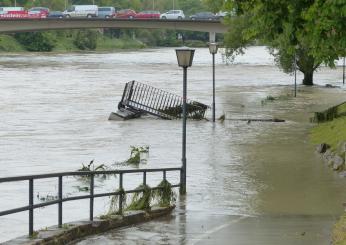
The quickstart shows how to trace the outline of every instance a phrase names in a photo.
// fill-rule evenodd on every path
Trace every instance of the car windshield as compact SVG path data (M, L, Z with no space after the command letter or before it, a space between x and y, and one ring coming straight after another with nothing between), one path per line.
M98 11L111 11L111 8L98 8Z

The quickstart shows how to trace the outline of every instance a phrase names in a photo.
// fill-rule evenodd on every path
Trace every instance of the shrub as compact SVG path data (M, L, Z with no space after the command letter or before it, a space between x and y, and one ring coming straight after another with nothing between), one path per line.
M74 43L77 48L81 50L95 50L97 46L97 43L98 35L97 31L91 30L79 30L75 38Z
M42 52L48 52L52 51L56 44L56 40L55 35L49 32L31 32L29 33L21 33L15 34L15 38L19 43L23 45L25 49L29 51Z

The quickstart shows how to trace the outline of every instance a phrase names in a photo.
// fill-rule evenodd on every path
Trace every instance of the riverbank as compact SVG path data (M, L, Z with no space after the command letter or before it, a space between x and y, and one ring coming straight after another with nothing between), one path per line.
M66 52L85 51L90 50L97 51L101 51L123 49L141 49L147 47L147 45L139 40L130 38L112 38L102 35L97 36L96 40L96 44L94 49L83 48L76 46L76 39L72 36L61 36L57 35L54 39L54 47L48 51L57 52ZM0 52L20 52L41 51L39 50L28 50L24 44L19 41L12 35L0 35Z
M183 41L170 37L165 37L155 38L155 36L149 33L138 35L117 35L120 37L116 37L111 34L107 34L94 30L75 30L73 31L53 31L41 33L24 33L12 35L11 34L5 35L6 34L0 35L0 52L57 52L62 53L66 52L87 51L112 51L122 49L141 49L149 47L175 47L179 46L200 47L206 47L206 42L199 40L189 40Z
M321 156L326 165L336 172L338 172L341 177L346 177L345 165L346 149L346 115L345 117L346 104L343 103L338 105L331 107L324 111L315 113L314 122L318 122L320 123L311 130L311 140L313 144L318 144L316 150ZM346 215L344 214L333 228L332 239L334 245L339 245L346 244Z

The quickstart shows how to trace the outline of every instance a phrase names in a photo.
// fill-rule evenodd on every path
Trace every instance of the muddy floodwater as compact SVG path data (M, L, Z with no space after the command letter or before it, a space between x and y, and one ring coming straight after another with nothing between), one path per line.
M226 115L225 122L189 121L187 127L187 198L178 203L177 211L185 215L184 223L188 223L189 216L202 217L219 215L218 222L229 216L250 217L302 217L328 217L328 223L319 222L321 231L330 230L331 224L342 212L342 204L346 199L345 185L346 181L328 169L314 152L314 146L309 143L308 135L312 113L345 100L341 66L333 70L322 68L315 75L316 87L298 87L298 98L292 98L294 77L283 73L273 64L273 60L264 47L252 47L232 64L225 64L220 54L216 56L216 92L217 116ZM181 165L181 120L167 121L149 117L128 121L107 121L110 112L115 111L126 82L134 80L182 95L182 71L177 65L174 48L105 53L73 54L0 54L0 158L1 166L0 177L75 170L94 159L95 163L110 165L128 158L131 145L139 146L150 145L149 162L139 168L176 167ZM193 65L188 71L188 98L210 105L212 101L211 58L208 49L197 49ZM124 230L120 234L112 233L92 238L80 244L116 244L112 239L130 239L131 232L136 233L139 240L148 241L161 231L154 231L164 223L169 229L163 242L158 238L157 242L163 244L196 244L188 241L193 235L185 235L173 219L167 221L149 224L148 232ZM26 182L0 184L0 211L27 205L28 187ZM24 213L0 217L0 242L28 233L28 213ZM64 222L88 218L88 200L64 203ZM35 231L57 223L57 206L35 210ZM40 180L35 183L35 203L41 202L43 197L57 195L57 180ZM83 195L80 187L86 184L76 178L65 178L64 183L64 196ZM115 179L96 181L96 191L115 190ZM108 207L109 198L96 199L95 207L97 215L105 213ZM236 121L245 118L264 119L277 118L287 120L283 123ZM125 177L125 186L138 186L142 180L138 175ZM148 175L148 184L154 186L160 181L160 175ZM260 102L269 95L282 97L278 101ZM180 181L175 173L167 177L173 183ZM340 88L323 88L325 83L340 86ZM324 241L329 232L322 232ZM298 74L299 84L303 74ZM211 118L211 110L206 115Z

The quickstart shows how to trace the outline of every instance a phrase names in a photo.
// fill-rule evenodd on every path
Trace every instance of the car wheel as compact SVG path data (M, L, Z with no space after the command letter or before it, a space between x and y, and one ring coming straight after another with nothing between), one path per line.
M180 16L179 15L178 20L182 20L182 16Z
M92 18L92 15L88 14L87 17L88 18Z
M196 20L193 16L191 19L192 20L194 20L192 21Z
M60 19L61 19L64 17L62 16L57 17Z
M211 21L213 19L211 18L207 19Z
M105 18L108 19L111 17L107 15L106 14Z
M130 19L131 19L135 18L132 16L127 17Z
M167 17L163 16L162 19L167 19Z
M71 16L69 15L65 15L65 18L71 18Z

